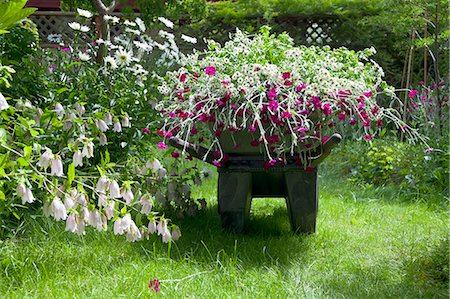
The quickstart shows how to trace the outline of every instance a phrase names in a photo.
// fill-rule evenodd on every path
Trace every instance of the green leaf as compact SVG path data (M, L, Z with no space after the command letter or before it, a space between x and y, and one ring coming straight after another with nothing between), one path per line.
M0 144L5 144L7 141L7 133L5 129L4 128L0 128Z
M6 197L3 191L0 190L0 200L6 200Z
M67 175L68 179L67 180L67 184L70 186L72 183L75 177L75 168L74 163L71 163L68 168L68 173Z
M24 158L29 159L31 155L32 149L32 147L30 146L25 146L23 150L24 154Z
M125 216L127 212L127 208L125 205L121 210L120 212L122 216Z
M29 165L28 161L25 158L21 157L17 159L17 161L21 167L25 167Z

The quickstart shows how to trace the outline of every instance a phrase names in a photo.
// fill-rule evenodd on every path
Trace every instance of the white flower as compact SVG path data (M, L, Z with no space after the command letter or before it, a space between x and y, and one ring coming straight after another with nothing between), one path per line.
M157 226L156 222L150 220L148 224L148 231L151 233L155 233L157 230Z
M168 243L172 238L171 233L167 230L162 236L162 240L164 243Z
M21 197L22 201L22 204L29 203L31 203L35 201L35 199L32 193L30 188L26 187L24 183L21 183L17 186L16 191L19 197Z
M62 35L60 34L49 34L47 37L48 41L52 43L60 43L62 40Z
M58 102L55 106L55 112L59 115L57 116L61 116L64 115L64 111L65 113L63 106L59 103Z
M122 131L122 127L120 122L116 121L114 124L113 131L116 132L120 132Z
M55 156L51 161L51 175L59 176L63 176L64 175L63 170L63 165L60 157L59 156Z
M143 195L142 195L139 201L139 202L141 205L142 206L141 211L142 214L147 215L151 212L152 206L152 201L149 194L145 194Z
M101 134L99 138L100 145L107 145L108 143L107 138L105 134Z
M121 195L125 201L125 202L128 206L132 201L134 198L134 196L131 190L129 189L123 188L122 194Z
M158 20L163 23L166 27L173 29L174 23L171 21L163 17L158 17Z
M115 55L117 64L123 66L128 66L131 62L133 58L132 57L132 53L123 49L119 49L116 53Z
M117 68L117 64L115 59L111 56L107 56L105 57L104 58L104 62L106 67L110 67L111 69L115 69Z
M108 220L110 220L114 215L115 208L115 204L114 201L110 201L105 208L105 214Z
M113 118L111 114L112 113L106 113L104 116L104 120L105 122L108 126L112 124L112 120Z
M80 116L81 116L85 113L85 109L84 106L78 103L77 104L76 102L74 106Z
M125 127L131 127L130 124L129 118L127 113L126 112L122 120L122 126Z
M98 197L98 206L101 207L106 207L108 203L107 202L107 197L104 193L100 193Z
M75 152L73 156L73 162L75 167L82 166L83 166L83 158L82 154L80 150L79 150Z
M119 198L121 197L120 193L120 189L118 183L114 180L112 180L109 186L109 195L114 198Z
M96 187L96 191L101 192L105 192L108 187L109 189L109 183L108 179L104 176L101 176L99 180L97 182Z
M50 210L55 220L65 220L67 217L67 211L64 205L58 197L55 197L52 202L50 206Z
M142 237L140 230L139 230L134 221L131 220L126 236L127 241L129 241L133 242L137 240L140 240Z
M70 22L72 23L68 23L68 26L74 30L76 31L87 32L89 31L89 27L85 25L81 25L80 23L74 22Z
M86 61L90 60L90 56L86 53L80 52L78 54L79 59L82 61L86 62Z
M135 20L135 22L138 26L140 31L144 32L146 31L146 27L144 21L138 17Z
M97 120L95 123L98 129L102 132L104 132L108 130L108 125L104 122L106 121L101 120Z
M123 230L122 223L122 219L118 218L114 223L114 226L113 231L115 235L119 235L123 234L124 228Z
M77 231L77 224L75 214L74 212L67 217L66 223L66 227L65 230L74 233Z
M80 9L81 8L77 8L78 15L79 14L81 17L90 18L94 15L90 12L91 11Z
M176 227L174 228L173 228L171 233L172 237L172 238L174 241L178 240L181 236L181 232L179 228L180 227Z
M167 226L167 221L168 220L164 219L162 220L158 223L157 228L158 235L163 235L168 232L169 232Z
M43 168L45 171L50 166L50 162L52 158L53 160L53 155L50 149L47 149L41 156L37 164L38 166Z
M120 19L119 18L115 16L105 15L104 18L104 20L108 22L109 21L110 21L114 24L115 24L119 23Z
M128 20L125 20L124 23L125 26L129 26L133 27L136 26L136 23Z
M9 105L6 100L2 93L0 91L0 111L4 110L9 108Z
M181 39L185 41L190 43L195 44L197 43L197 39L193 37L192 37L182 34L181 37Z
M137 41L133 41L134 45L137 47L141 50L147 52L147 53L152 51L153 49L152 45L149 44L144 42Z
M160 168L159 171L159 178L162 179L165 177L167 172L165 168Z
M68 196L67 195L64 199L64 205L67 211L68 210L72 208L76 207L76 203L74 201L72 197Z
M127 32L131 33L135 35L140 35L141 32L139 30L135 30L130 28L125 28L125 32Z
M78 194L75 198L76 202L83 206L85 206L87 204L87 200L85 194L83 193Z
M85 157L89 158L94 157L93 150L94 152L94 146L92 142L92 141L89 140L85 142L82 151L82 156Z

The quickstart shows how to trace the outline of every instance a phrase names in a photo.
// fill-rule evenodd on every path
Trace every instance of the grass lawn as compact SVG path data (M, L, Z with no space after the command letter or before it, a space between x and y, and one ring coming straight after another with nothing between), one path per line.
M320 180L320 208L316 234L307 236L293 235L290 231L284 199L254 199L252 207L252 216L248 233L239 235L223 232L220 228L220 220L217 213L215 179L211 180L197 192L209 200L210 208L196 217L176 221L182 229L183 237L170 247L155 237L145 242L128 243L121 237L112 236L112 232L101 234L90 231L84 237L64 232L64 225L44 218L30 221L23 236L0 243L0 298L7 298L396 298L448 298L448 214L446 208L423 203L408 203L394 197L390 189L362 190L339 177L327 175L322 170ZM153 279L161 280L161 292L156 293L148 289L148 282Z

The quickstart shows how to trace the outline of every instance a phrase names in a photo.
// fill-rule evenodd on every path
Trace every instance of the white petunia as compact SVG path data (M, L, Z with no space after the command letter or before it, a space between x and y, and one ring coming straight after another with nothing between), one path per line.
M78 15L79 14L81 17L90 18L94 15L90 12L91 11L80 9L81 8L77 8Z
M163 17L158 17L158 20L163 23L166 27L173 29L174 23L171 21Z
M190 43L195 44L197 43L197 39L193 37L192 37L182 34L181 37L181 39L185 41Z
M4 110L9 108L9 105L6 100L2 93L0 91L0 111Z
M83 166L83 158L82 154L80 150L79 150L75 152L73 156L73 162L75 167L82 166Z
M63 165L60 157L55 155L51 161L51 175L60 176L60 177L64 175L63 170Z
M78 56L80 60L85 62L90 60L90 56L86 53L80 52L79 51Z

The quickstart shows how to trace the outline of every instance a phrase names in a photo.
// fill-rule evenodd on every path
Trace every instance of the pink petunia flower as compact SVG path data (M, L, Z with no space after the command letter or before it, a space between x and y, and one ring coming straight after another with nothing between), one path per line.
M160 281L158 279L154 279L149 282L148 288L153 290L155 292L160 292Z
M214 166L215 166L219 168L221 167L221 163L218 161L217 160L213 160L212 162Z
M207 66L205 69L205 73L210 76L213 76L216 72L216 68L213 66Z
M269 103L269 109L272 111L276 111L278 109L279 105L279 103L277 101L273 100L272 99Z
M367 134L362 137L366 140L371 140L372 139L372 135L371 134Z
M163 142L159 142L157 147L160 149L166 149L169 147Z
M149 134L150 132L151 131L147 128L146 127L142 128L141 132L142 130L142 133Z
M418 90L411 90L409 93L409 98L411 98L411 99L415 97L418 92Z

